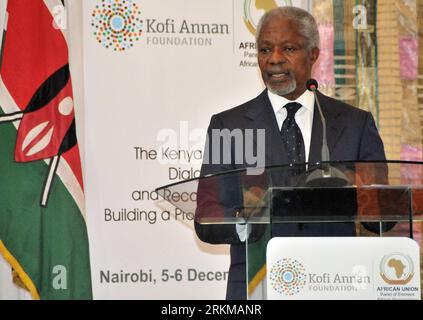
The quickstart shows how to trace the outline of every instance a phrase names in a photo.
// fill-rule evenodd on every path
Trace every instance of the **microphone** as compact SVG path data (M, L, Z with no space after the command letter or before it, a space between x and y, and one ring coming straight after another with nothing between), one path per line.
M314 79L309 79L306 84L306 86L309 91L313 92L320 116L320 117L322 124L322 131L323 135L322 140L321 161L326 162L330 161L329 149L328 146L327 142L326 125L326 121L322 111L320 103L317 95L318 85L317 81Z
M314 79L309 79L306 84L306 88L310 91L314 93L317 108L319 112L322 125L322 144L321 155L322 167L314 170L307 176L305 184L309 187L340 187L345 186L349 184L349 180L341 170L332 166L328 163L323 162L330 162L330 155L327 141L326 126L326 120L323 114L319 99L317 94L318 88L318 82Z

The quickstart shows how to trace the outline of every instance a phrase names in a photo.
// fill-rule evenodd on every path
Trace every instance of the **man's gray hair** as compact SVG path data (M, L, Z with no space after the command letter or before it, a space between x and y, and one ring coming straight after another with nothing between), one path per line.
M284 6L273 9L264 14L260 20L257 27L256 34L256 44L260 40L261 33L263 26L267 24L271 19L276 18L287 18L292 20L297 23L299 28L299 32L303 37L307 39L307 49L310 50L314 48L319 48L320 44L320 39L317 24L313 16L307 11L297 7L288 6Z

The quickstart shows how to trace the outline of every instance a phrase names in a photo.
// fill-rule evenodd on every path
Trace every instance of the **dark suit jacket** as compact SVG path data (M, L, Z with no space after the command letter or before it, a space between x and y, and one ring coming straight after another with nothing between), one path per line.
M319 93L318 97L326 120L328 145L332 161L385 160L384 146L376 128L373 118L370 113L348 105ZM208 129L208 140L205 151L205 159L212 159L212 129L227 129L231 131L235 129L265 129L265 166L288 164L288 160L275 115L266 89L259 96L239 106L213 116ZM231 263L229 274L227 293L227 299L246 299L245 246L240 241L234 225L204 226L195 224L197 234L201 240L212 244L225 243L231 244ZM300 228L289 226L278 230L278 235L289 236L355 236L354 225L338 223L324 226L316 224L305 225ZM317 107L315 104L309 159L310 163L321 161L322 133L322 124ZM238 163L232 162L228 164L203 164L201 172L202 176L230 170L242 169L248 166L246 162ZM227 204L223 206L232 211L242 204L242 196L237 188L226 188L220 199ZM206 193L201 190L202 186L200 181L196 216L208 205ZM232 181L223 181L224 186L237 184L236 177L231 177ZM260 152L259 146L256 152Z

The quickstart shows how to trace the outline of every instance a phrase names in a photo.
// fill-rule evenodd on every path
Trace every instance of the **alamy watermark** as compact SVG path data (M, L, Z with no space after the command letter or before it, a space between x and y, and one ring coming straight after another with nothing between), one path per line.
M57 5L52 8L53 22L52 20L53 28L55 29L66 30L67 28L67 15L65 7L62 5Z
M214 129L208 131L198 128L190 130L187 121L181 121L179 125L179 131L171 128L165 128L160 130L157 135L157 141L162 142L159 146L159 152L162 156L157 159L160 163L165 165L172 164L190 164L219 165L227 167L229 165L247 168L247 174L252 175L258 175L263 172L265 165L265 129Z
M52 270L52 276L53 274L52 281L52 287L56 290L66 290L68 289L68 285L67 280L68 280L66 267L62 265L55 265Z
M353 9L353 13L355 16L353 20L353 28L356 30L367 30L368 28L367 15L367 8L363 5L355 5Z

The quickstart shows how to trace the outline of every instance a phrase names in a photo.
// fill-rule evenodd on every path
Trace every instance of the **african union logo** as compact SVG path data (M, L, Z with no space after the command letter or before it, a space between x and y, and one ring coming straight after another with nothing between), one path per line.
M273 265L270 271L270 284L272 288L280 294L284 294L288 296L292 296L298 293L305 286L306 278L305 269L301 263L294 259L286 258L280 260Z
M92 22L91 24L94 29L94 35L99 43L104 47L113 49L115 51L124 51L129 49L134 46L134 42L138 41L142 35L143 22L140 16L140 10L136 3L132 0L101 0L92 13Z
M414 265L412 259L408 256L404 255L400 253L395 253L388 255L384 256L380 264L380 274L382 278L387 284L394 285L404 285L410 282L414 275Z
M265 13L266 12L279 6L283 6L284 5L289 6L293 6L292 0L279 1L275 0L244 0L244 14L243 16L244 22L248 30L255 36L257 24L259 20L263 14L263 9Z

